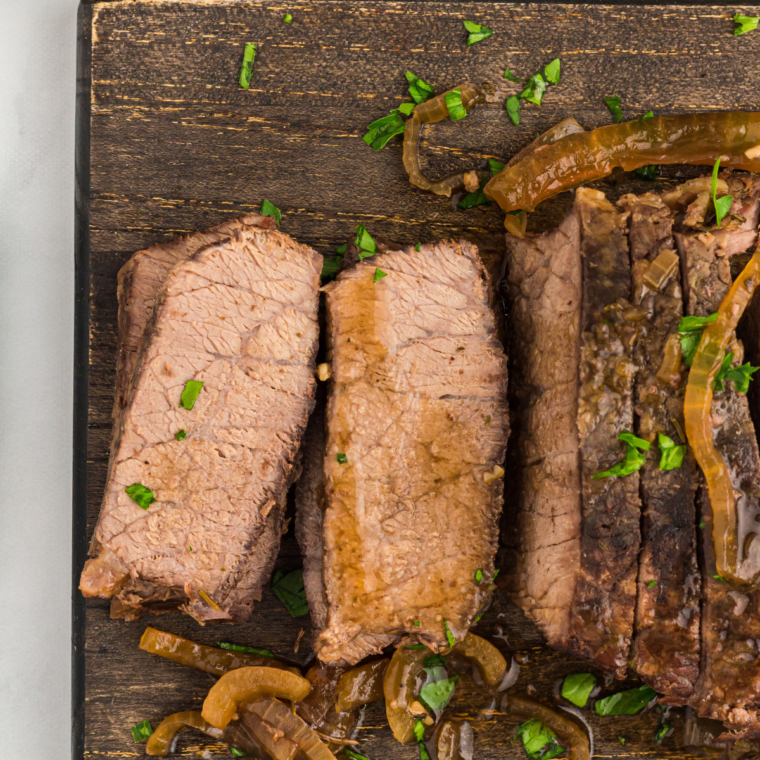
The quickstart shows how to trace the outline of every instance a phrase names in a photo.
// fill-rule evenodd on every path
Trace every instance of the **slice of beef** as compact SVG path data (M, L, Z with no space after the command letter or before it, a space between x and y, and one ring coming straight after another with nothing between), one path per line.
M644 507L632 665L647 684L666 696L670 704L681 704L690 697L699 673L700 641L700 575L697 563L695 499L699 481L697 465L689 448L680 467L666 471L660 470L657 437L662 432L678 444L684 444L683 404L688 372L679 360L675 373L666 365L669 343L677 340L678 325L683 315L683 298L679 268L672 235L673 214L659 196L651 193L638 197L625 195L617 204L629 211L629 238L633 263L635 316L641 328L633 356L638 369L635 384L635 405L638 435L652 444L640 473L642 503ZM667 280L656 290L646 276L652 262L660 257L673 259L677 264Z
M513 515L506 515L504 588L540 626L552 645L595 660L600 667L622 678L625 672L633 624L640 514L638 475L594 479L594 475L613 466L623 457L624 448L616 435L633 428L631 347L636 325L627 319L632 289L626 227L627 214L618 212L598 191L579 189L572 212L555 232L522 240L507 236L510 307L510 350L514 367L509 393L516 426L509 449L509 481L515 504Z
M751 734L760 731L760 658L757 653L760 636L760 592L751 587L737 590L717 576L712 543L712 513L707 489L703 487L701 496L703 528L700 532L700 559L703 589L701 636L702 640L701 673L690 702L702 716L721 720L736 734ZM684 279L688 286L687 310L692 314L704 316L716 310L730 289L730 275L726 277L729 255L742 252L745 244L754 244L757 233L747 225L757 223L759 184L756 177L729 175L726 180L734 199L731 211L741 215L724 223L724 230L704 224L686 228L678 235ZM715 445L728 466L735 491L738 495L739 535L747 538L750 546L760 510L760 456L746 396L737 392L730 381L726 381L725 390L714 392L712 411ZM730 346L737 364L743 361L743 345L736 339Z
M321 661L353 663L395 641L420 641L435 649L447 646L447 629L460 640L489 595L488 579L493 576L504 480L494 477L494 468L503 466L508 430L506 394L506 358L496 334L491 285L474 246L466 242L445 241L412 249L381 252L340 273L335 281L326 287L331 371L327 418L323 570L328 606L327 626L317 636L316 649Z
M179 262L187 259L202 247L225 239L247 224L270 228L276 225L273 217L250 214L240 218L227 221L206 230L175 238L169 242L157 244L134 254L118 273L117 293L119 309L118 314L118 346L113 416L117 426L119 415L126 405L132 381L136 359L149 321L159 294L171 269Z
M507 234L507 277L509 308L508 326L510 366L509 389L510 422L512 427L507 458L507 505L504 511L502 535L505 547L500 562L499 586L537 623L552 647L566 648L573 597L581 561L581 514L579 446L577 423L582 275L580 257L580 226L578 214L573 210L554 231L521 239Z
M243 225L228 239L206 246L172 269L161 291L136 364L126 409L120 417L103 505L94 538L100 553L86 564L80 587L86 595L113 596L129 575L131 580L121 591L119 604L133 609L146 595L185 596L185 610L198 619L246 618L276 555L287 488L298 473L298 450L314 400L314 369L317 341L317 311L321 256L276 230ZM143 511L124 491L134 482L149 488L157 499ZM191 411L179 406L180 395L189 379L205 383ZM176 440L177 431L186 430L186 439Z

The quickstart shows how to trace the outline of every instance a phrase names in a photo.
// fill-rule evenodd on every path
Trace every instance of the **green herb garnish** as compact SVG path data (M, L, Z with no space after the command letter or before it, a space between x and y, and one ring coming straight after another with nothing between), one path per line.
M477 24L471 21L463 20L463 24L465 28L469 33L467 43L468 47L489 37L494 33L493 30L485 26Z
M712 577L719 582L723 583L726 580L719 574L714 574Z
M243 60L239 76L239 84L244 89L249 89L250 83L252 76L252 68L256 52L256 45L251 43L245 43Z
M372 237L365 228L364 224L360 223L354 230L356 234L354 242L359 249L359 259L362 260L371 256L377 253L378 249L377 245Z
M737 25L734 30L734 35L741 35L757 29L760 22L760 17L756 17L744 16L737 13L734 17L733 21Z
M505 168L505 164L495 159L488 158L489 169L492 175L495 176Z
M148 720L144 720L131 727L131 731L134 742L138 743L149 739L153 732L150 722Z
M483 579L483 572L481 568L477 568L474 578L477 583L481 583Z
M175 434L175 438L177 441L181 441L185 439L187 435L187 433L185 429L181 429Z
M231 745L229 746L230 752L231 754L236 757L247 757L246 753Z
M285 22L283 23L291 24L293 20L293 18L291 14L287 13L286 14L283 20Z
M654 117L654 114L652 110L651 110L646 113L640 117L640 120L643 121Z
M554 85L558 84L560 80L560 58L556 58L545 66L543 74L547 82Z
M458 675L431 683L423 687L420 693L420 701L431 710L438 711L443 710L449 702L454 690L456 684L458 680Z
M421 622L419 621L415 621L414 620L413 625L419 627L421 626Z
M415 251L419 252L421 248L421 243L418 242L414 247Z
M490 178L486 176L480 183L478 190L468 194L458 203L458 208L465 210L482 205L486 205L490 203L490 201L484 193L484 189Z
M445 94L445 100L446 105L451 121L457 121L467 117L467 112L462 103L460 89L458 88Z
M152 491L145 486L139 483L135 483L125 489L125 491L130 498L140 507L144 510L147 510L150 505L157 501Z
M431 760L430 756L424 744L420 742L418 745L420 760Z
M449 627L448 623L445 619L443 621L446 637L449 647L453 649L456 643L456 640Z
M270 216L275 218L277 226L279 229L282 216L281 211L269 201L265 199L262 203L260 213L265 216Z
M244 654L253 654L274 659L274 655L271 650L264 648L259 648L244 646L226 642L215 642L218 647L226 650Z
M563 682L561 693L562 697L568 700L578 707L582 708L586 706L590 695L596 685L597 681L596 677L590 673L581 673L566 676Z
M667 471L681 467L685 455L686 449L686 445L677 445L670 437L658 432L658 444L661 454L659 465L660 471Z
M643 465L645 461L645 455L639 449L646 451L650 448L650 444L642 439L638 438L627 431L625 431L618 435L618 440L623 440L626 444L626 450L624 459L620 462L608 470L596 474L591 477L594 479L613 476L627 476L639 470Z
M683 317L680 321L678 327L678 333L684 333L702 331L705 326L715 322L718 316L718 311L706 317L690 316Z
M424 723L420 720L415 720L413 731L415 739L419 742L424 742L425 727Z
M308 614L308 605L304 585L302 568L286 573L280 569L275 572L272 581L272 588L275 594L282 602L293 617L299 617Z
M427 669L428 668L433 668L446 665L446 661L445 657L439 654L433 654L425 659L423 662L423 667Z
M532 719L518 727L517 734L521 739L527 755L530 759L550 760L559 756L564 750L557 741L557 737L555 732L538 719Z
M654 741L658 744L662 744L663 739L666 738L671 731L673 727L667 723L663 720L660 724L654 736Z
M370 759L366 756L358 753L354 751L348 747L343 747L343 751L346 755L354 760L368 760Z
M653 181L658 179L659 175L659 171L657 165L651 165L647 166L641 167L634 169L634 173L640 177L648 181Z
M719 198L716 197L717 183L721 157L718 157L713 168L711 186L711 193L716 215L716 224L720 229L722 220L730 210L733 200L732 195L726 195Z
M375 271L373 278L373 284L378 282L381 279L387 276L389 274L378 268L376 268Z
M529 102L540 106L544 95L547 89L547 84L542 74L538 73L529 78L519 97ZM509 113L509 100L506 108Z
M730 367L726 369L725 373L721 374L723 366L716 377L714 388L717 392L723 390L723 380L731 380L734 384L735 390L740 393L747 393L752 376L760 367L754 367L749 363L733 368ZM733 355L729 354L733 358Z
M623 113L620 104L620 97L617 95L604 98L604 102L613 117L613 123L620 123L623 119Z
M626 742L626 741L625 737L621 736L618 736L617 738L619 742L622 746L625 746Z
M422 103L435 95L435 91L433 87L410 71L406 71L406 78L409 84L408 92L416 104Z
M640 687L620 692L597 701L595 705L595 710L598 716L624 715L634 715L648 705L651 701L657 697L657 693L649 686L642 686Z
M718 314L716 312L706 317L687 316L681 319L678 328L679 341L681 346L682 354L685 364L690 367L697 350L702 337L702 333L705 326L716 321Z
M192 410L202 388L204 384L202 381L190 380L186 382L186 383L181 395L179 406L188 410Z
M337 453L336 456L337 461L339 464L343 464L347 463L347 455L344 453Z
M509 67L506 67L504 73L504 78L512 82L521 82L520 78L517 77L512 74Z
M698 526L700 529L704 529L706 525L704 518L702 518Z
M405 115L409 116L414 111L415 105L414 103L403 103L399 105L397 110Z
M343 256L332 256L330 257L324 257L323 262L323 266L321 274L321 279L325 282L332 280L337 274L339 272Z
M367 131L363 137L363 141L377 151L381 150L394 136L401 134L405 131L405 122L395 109L390 114L375 121L368 125Z
M519 97L513 95L508 98L506 102L506 109L508 114L514 125L519 125L520 121L520 112L521 106Z

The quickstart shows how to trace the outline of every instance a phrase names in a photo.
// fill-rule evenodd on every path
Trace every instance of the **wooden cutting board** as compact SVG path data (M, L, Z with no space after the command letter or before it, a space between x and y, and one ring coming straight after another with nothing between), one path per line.
M498 97L461 121L427 128L421 146L430 175L509 157L541 131L570 115L587 128L611 123L602 97L619 94L627 119L654 109L655 114L760 108L760 32L733 37L732 12L760 15L758 8L597 6L408 2L158 2L148 0L86 4L80 7L77 151L77 283L74 523L74 758L141 758L144 745L133 744L129 727L146 718L155 725L171 712L199 707L211 677L140 652L137 643L147 623L207 643L222 640L272 648L278 655L306 665L312 655L307 644L292 652L301 626L310 635L308 618L292 619L271 592L258 604L248 625L201 626L179 613L127 623L109 620L107 602L83 600L75 588L100 505L108 461L116 345L116 273L133 251L256 209L266 197L283 211L283 230L327 254L362 221L374 235L407 243L461 235L475 241L494 264L502 249L502 215L493 205L461 212L451 201L412 189L402 168L399 138L377 154L361 141L366 125L407 100L404 72L410 69L441 91L464 81L495 83ZM517 687L550 699L559 678L590 667L544 648L539 635L505 599L499 599L477 629L507 651L526 657ZM680 715L673 710L674 733L659 746L651 742L660 716L592 719L598 757L688 757L681 744ZM562 82L548 91L541 108L526 105L519 128L511 125L503 101L521 88L503 79L505 65L524 79L559 55L562 62ZM474 722L476 759L525 758L521 744L510 744L516 722L500 713L498 703ZM374 760L412 760L417 748L394 743L380 703L368 708L359 734L360 750ZM180 737L177 752L182 756L229 757L228 748L190 731ZM245 42L258 43L251 89L245 92L236 83ZM495 29L493 37L468 49L462 20L467 18ZM647 187L642 180L627 176L599 185L612 196ZM301 564L291 529L284 541L277 567L292 569ZM565 200L559 198L535 213L530 224L540 226L557 219ZM474 718L486 705L471 697L454 705L454 715Z

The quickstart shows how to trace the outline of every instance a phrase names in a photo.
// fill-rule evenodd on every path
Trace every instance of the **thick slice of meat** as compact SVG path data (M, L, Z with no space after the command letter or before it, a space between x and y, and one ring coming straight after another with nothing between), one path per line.
M712 538L712 514L707 491L702 488L702 526L700 548L703 591L701 636L702 640L701 674L690 702L702 716L721 720L735 733L749 735L760 731L760 657L757 650L760 637L760 591L750 589L734 589L716 575ZM754 244L756 233L745 228L748 223L757 223L758 191L760 187L756 177L741 178L729 176L729 189L734 195L733 211L740 209L742 218L724 225L723 231L701 225L693 229L686 228L680 235L679 245L689 296L687 303L688 312L702 317L714 311L726 295L730 286L730 276L725 277L730 253L741 253L744 243ZM746 396L737 392L729 380L723 392L715 392L712 409L715 443L730 471L735 490L739 493L740 535L753 533L760 507L760 456ZM735 362L743 362L743 347L738 340L729 347L736 355Z
M576 207L581 223L581 257L583 272L578 417L581 463L582 511L581 566L573 601L568 647L573 653L594 659L600 667L620 678L625 676L633 625L640 540L640 506L638 472L622 477L593 478L595 474L605 471L622 459L624 447L616 438L622 431L633 429L632 383L635 369L631 357L636 325L628 321L632 285L625 213L618 213L601 192L580 188L576 193Z
M510 362L509 401L512 432L508 449L507 486L508 495L504 518L500 585L538 625L552 647L566 648L571 610L581 559L581 519L580 466L577 422L581 300L580 226L578 215L573 210L554 231L521 239L507 234L507 256L509 311L508 333Z
M697 563L695 501L699 478L696 462L689 449L680 468L660 471L657 435L663 433L679 444L684 444L683 404L688 373L680 361L674 374L663 364L668 342L677 341L676 333L683 314L683 298L678 265L658 291L647 286L644 279L652 261L669 253L675 258L672 234L673 214L659 196L650 193L640 197L624 196L617 204L629 211L629 241L633 260L634 304L639 307L640 333L633 356L638 369L635 384L637 435L653 443L640 472L642 502L644 507L632 665L645 681L672 703L681 704L691 696L699 671L700 643L700 575Z
M111 596L120 588L119 573L132 577L119 599L128 608L146 597L185 595L185 610L199 620L218 618L244 619L260 590L261 579L276 555L287 488L298 473L298 450L314 400L314 367L317 343L317 310L321 256L278 231L243 225L228 239L206 246L172 269L162 289L138 359L126 409L120 417L102 510L94 537L99 556L87 562L80 586L85 594ZM143 511L124 491L136 482L152 490L157 500ZM193 409L179 407L180 395L189 379L204 382ZM177 431L186 430L186 439L176 440Z
M327 626L316 639L317 654L324 661L353 663L403 637L428 644L432 649L447 646L446 628L460 640L487 598L498 539L498 522L502 504L503 479L493 479L494 468L503 465L508 431L506 392L506 358L496 333L491 286L474 245L445 241L415 249L381 252L340 273L326 289L332 375L327 414L323 574L329 608ZM378 270L387 274L375 282Z
M225 239L245 225L253 225L271 229L276 225L273 217L251 214L240 218L224 222L209 229L173 239L136 252L119 271L117 293L119 307L118 316L118 346L113 417L118 426L118 415L126 406L137 356L156 301L170 271L179 262L187 259L202 247Z
M638 475L593 479L593 475L609 468L623 458L624 448L616 435L633 428L631 343L636 331L628 316L632 288L626 229L626 214L617 212L601 193L585 189L578 190L573 210L556 231L520 241L507 235L510 306L510 347L514 368L509 393L516 423L509 454L509 484L516 503L513 516L507 516L504 588L540 626L552 645L595 660L600 667L621 677L625 672L633 624L640 514Z

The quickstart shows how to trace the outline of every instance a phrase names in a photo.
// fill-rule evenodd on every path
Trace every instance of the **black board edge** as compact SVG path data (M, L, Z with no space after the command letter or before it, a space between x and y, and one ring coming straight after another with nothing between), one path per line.
M89 226L90 181L91 46L91 26L93 9L89 3L82 2L78 8L77 21L77 68L75 124L75 284L73 436L72 531L72 642L71 665L72 672L71 695L71 760L82 760L84 753L85 664L84 657L85 631L85 601L78 589L79 579L87 551L87 468L89 371L90 249Z

